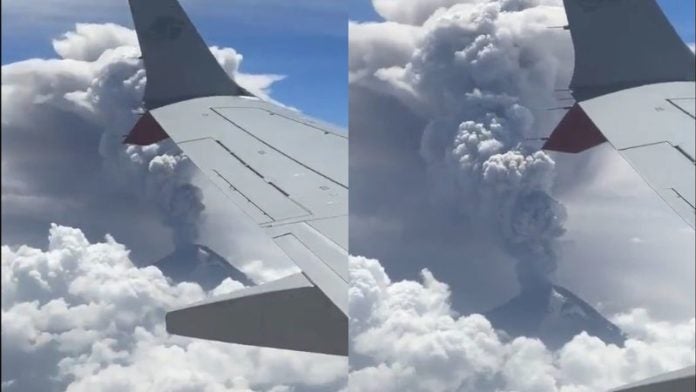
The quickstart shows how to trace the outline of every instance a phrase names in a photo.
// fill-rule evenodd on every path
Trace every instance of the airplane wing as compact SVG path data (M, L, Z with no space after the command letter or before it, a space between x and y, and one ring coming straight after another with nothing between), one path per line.
M690 392L695 390L696 385L695 370L695 366L691 366L682 369L666 373L617 388L612 390L612 392Z
M679 37L654 0L564 0L571 35L575 51L575 68L570 87L576 103L561 121L542 148L549 150L576 153L608 141L670 207L693 228L695 220L696 191L695 150L695 69L693 53Z
M275 242L301 269L301 273L167 313L167 329L170 333L228 342L347 356L348 310L348 217L348 142L347 133L256 97L238 85L225 74L176 0L129 0L146 70L147 82L144 99L148 112L141 117L124 142L145 145L170 137L201 171L239 208L268 234Z

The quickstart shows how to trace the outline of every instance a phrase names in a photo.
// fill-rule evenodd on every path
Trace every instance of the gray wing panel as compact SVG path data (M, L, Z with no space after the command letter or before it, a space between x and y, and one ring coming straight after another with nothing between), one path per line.
M580 102L581 107L608 140L643 178L690 226L694 228L696 196L696 173L694 159L696 155L696 133L694 116L689 112L689 103L693 102L696 85L692 82L675 82L650 85L628 89Z
M653 377L612 390L612 392L693 392L696 386L695 369L694 365L686 368L670 372Z
M207 174L210 179L256 222L260 224L268 224L278 221L309 216L310 212L288 196L287 192L273 182L270 177L266 177L252 168L241 158L230 150L227 142L216 138L207 138L179 143L179 146L192 161ZM250 144L246 147L259 149L263 146Z
M256 99L236 97L209 97L195 99L161 107L150 112L159 125L205 175L239 207L269 234L284 252L302 269L304 274L319 288L338 309L347 314L348 261L347 215L348 203L347 174L347 138L298 115Z
M210 97L191 100L162 107L150 112L159 124L200 169L260 225L280 224L343 216L347 216L348 200L347 175L347 138L295 120L288 120L283 110L272 104L239 97Z
M242 129L253 130L253 136L263 143L274 149L280 149L298 162L343 186L347 186L348 181L347 159L339 159L335 154L345 147L346 136L333 133L296 115L282 112L269 104L258 101L250 101L247 106L229 107L218 107L213 110Z
M662 143L653 145L633 148L622 151L622 155L667 204L671 207L693 228L695 223L694 199L695 201L694 167L693 163L687 160L668 143Z
M349 278L348 273L348 256L346 250L330 241L326 241L326 237L318 231L305 223L296 223L294 224L272 227L267 229L268 233L281 248L302 270L305 275L314 283L321 288L334 304L347 315L348 309L348 302L347 291Z
M695 72L694 65L694 55L674 30L654 0L564 0L567 17L575 51L575 69L570 86L576 99L581 100L618 90L645 84L672 81L693 81Z
M168 312L166 318L167 331L174 334L241 344L323 353L337 355L348 355L347 341L348 327L347 316L337 308L302 274L297 274L262 285L244 289L181 309Z
M335 243L344 249L348 249L348 216L339 216L323 219L318 219L306 223L329 238Z

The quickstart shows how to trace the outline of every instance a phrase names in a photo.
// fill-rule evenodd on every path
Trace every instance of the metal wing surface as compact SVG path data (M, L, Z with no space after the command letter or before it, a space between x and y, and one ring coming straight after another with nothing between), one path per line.
M561 121L545 144L543 149L576 153L606 141L610 143L660 197L690 226L694 228L696 197L695 144L694 55L681 40L666 19L654 0L564 0L576 56L574 74L570 87L577 102Z
M694 366L685 368L670 372L633 383L612 390L611 392L690 392L695 390L696 385L695 370Z
M148 112L140 119L126 139L126 143L149 144L170 137L201 171L239 208L267 233L284 252L300 267L302 273L167 313L167 328L170 333L236 343L342 355L347 355L348 260L347 255L348 231L348 140L347 133L251 95L229 78L220 86L220 74L214 68L222 71L176 0L130 0L148 79L145 101Z

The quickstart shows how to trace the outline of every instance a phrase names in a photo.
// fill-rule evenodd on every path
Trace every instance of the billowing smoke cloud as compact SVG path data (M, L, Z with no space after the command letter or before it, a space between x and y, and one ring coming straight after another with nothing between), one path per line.
M50 230L47 249L2 246L2 391L85 391L108 390L149 391L266 391L320 390L335 391L344 386L347 360L340 357L234 345L170 336L164 330L164 311L203 299L207 294L217 295L242 288L241 283L228 279L208 294L199 286L191 283L171 284L156 267L137 268L129 258L129 250L108 235L102 242L90 243L79 229L53 225Z
M481 227L489 227L500 238L502 247L518 260L519 282L524 286L547 282L557 265L555 240L564 233L565 208L550 195L555 166L554 160L527 139L541 136L550 130L546 127L557 115L538 115L539 109L555 105L554 89L565 85L570 75L570 48L568 36L547 27L564 23L562 7L543 5L541 1L471 1L456 5L451 1L429 1L410 6L391 1L375 1L375 9L390 21L411 25L399 28L410 33L408 56L390 56L400 63L374 61L367 68L353 61L352 83L393 95L426 121L419 150L426 164L436 203L450 203L467 219L471 219ZM377 29L374 25L353 24L350 33ZM359 45L356 54L358 59L365 56ZM398 40L392 47L407 47Z
M202 191L191 182L195 172L193 164L169 141L149 146L127 146L122 143L124 136L132 127L140 111L145 77L134 31L118 25L108 24L77 24L74 29L52 42L58 59L32 59L2 66L2 105L3 141L12 147L3 148L3 174L14 180L13 187L3 186L3 205L23 220L13 230L26 223L26 217L39 214L29 197L40 198L51 210L47 219L92 226L97 220L94 216L119 215L128 210L134 216L158 215L159 221L171 229L173 243L178 246L192 243L198 239L201 216L205 208ZM243 57L233 49L212 47L212 52L228 74L254 93L267 99L271 84L281 79L281 75L249 75L238 72ZM59 205L73 205L74 213L68 218L55 215ZM136 232L146 225L136 219L124 225L132 225ZM83 219L74 218L88 210L90 217ZM127 235L128 229L118 230L118 236ZM103 232L112 230L107 222ZM114 218L111 225L121 226Z
M350 300L351 326L350 391L493 391L540 392L582 392L601 391L650 376L690 365L696 361L694 349L694 319L679 324L654 321L645 310L637 309L615 316L613 321L630 335L623 348L608 344L583 332L556 351L549 350L539 340L522 337L510 339L498 334L481 314L459 315L451 308L449 287L424 268L420 281L392 281L378 261L361 257L352 257Z

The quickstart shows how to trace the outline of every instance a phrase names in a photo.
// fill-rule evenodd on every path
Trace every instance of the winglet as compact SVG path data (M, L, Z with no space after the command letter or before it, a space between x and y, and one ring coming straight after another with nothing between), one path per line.
M547 150L572 153L577 153L583 151L600 144L607 140L577 102L565 115L554 130L541 149Z
M180 5L177 0L129 0L130 7L141 50L147 77L144 98L146 108L151 109L177 102L198 97L228 95L252 95L232 80L220 66Z
M570 86L576 99L583 100L627 88L648 84L675 81L695 81L694 54L681 39L664 15L655 0L564 0L565 7L575 52L575 69Z
M164 130L154 118L151 113L147 112L142 116L139 119L126 137L123 142L125 144L131 144L144 146L156 143L169 137Z

